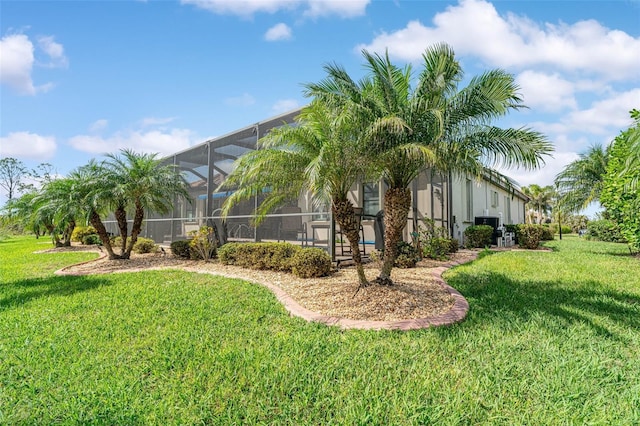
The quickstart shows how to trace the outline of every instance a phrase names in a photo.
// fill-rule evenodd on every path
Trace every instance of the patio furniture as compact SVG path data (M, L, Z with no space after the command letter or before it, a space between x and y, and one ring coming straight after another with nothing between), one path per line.
M288 237L297 241L301 237L302 246L306 246L308 237L307 230L307 226L306 222L303 222L301 215L297 215L293 216L282 216L278 229L278 242L286 240ZM280 210L282 214L299 214L303 212L300 207L284 207Z

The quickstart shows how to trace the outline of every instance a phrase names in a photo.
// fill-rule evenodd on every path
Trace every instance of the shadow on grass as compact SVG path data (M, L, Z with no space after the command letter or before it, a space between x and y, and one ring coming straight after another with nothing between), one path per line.
M106 285L112 285L113 283L103 278L81 276L83 277L67 276L64 277L52 276L51 277L27 279L8 283L0 286L0 311L25 304L33 300L51 296L67 296L86 291Z
M577 323L588 324L597 334L617 339L623 339L612 330L615 325L640 330L640 295L612 289L603 289L601 283L596 280L581 282L579 288L571 288L568 284L549 281L514 280L501 273L489 272L480 275L460 273L446 281L462 293L470 304L471 319L485 323L497 323L506 318L527 322L536 314L543 314L551 320L542 322L550 328L563 327Z

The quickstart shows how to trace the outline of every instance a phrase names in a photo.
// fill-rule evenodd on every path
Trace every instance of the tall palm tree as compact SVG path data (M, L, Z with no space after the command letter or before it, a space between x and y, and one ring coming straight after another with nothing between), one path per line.
M596 144L589 148L588 152L580 154L579 158L568 165L555 177L555 184L561 197L560 202L567 210L577 212L584 209L592 202L599 201L600 195L609 157L609 148L604 148L601 144Z
M190 200L188 190L188 185L182 174L178 173L173 165L163 165L157 154L137 153L128 149L122 149L119 155L110 154L105 165L107 172L106 182L111 185L109 192L116 215L120 230L126 232L122 237L124 250L121 255L121 259L129 259L132 250L142 229L145 210L160 213L167 213L173 206L173 200L177 196ZM126 226L126 210L131 209L134 214L130 237L127 243Z
M513 76L501 70L493 70L473 78L466 88L457 89L464 73L452 49L445 44L438 44L426 50L423 56L423 67L413 88L413 74L410 66L400 68L391 63L389 57L362 51L369 74L358 82L353 81L342 67L335 65L325 66L328 78L317 84L307 86L307 93L326 102L354 112L368 142L371 162L379 166L381 175L388 187L384 199L385 245L383 263L377 282L381 284L393 284L390 275L411 206L410 184L425 168L430 167L438 172L468 174L480 177L485 166L515 166L534 168L543 164L543 156L552 152L552 146L543 135L528 129L502 129L491 125L492 121L515 109L523 108Z
M349 115L349 111L336 111L331 106L315 100L310 105L304 108L296 119L297 125L274 129L259 140L257 150L249 152L237 160L234 169L221 188L236 190L225 202L222 215L227 214L234 205L251 198L266 188L271 188L257 210L257 224L270 211L288 201L295 200L305 191L309 191L318 204L330 201L332 212L343 233L349 241L357 269L360 287L368 285L362 264L359 247L359 227L352 202L348 198L349 190L364 174L367 163L353 125L354 121Z
M522 188L522 192L529 198L529 202L527 203L526 207L532 210L535 214L536 220L534 221L540 224L544 221L545 215L551 211L552 207L555 190L552 186L546 186L542 187L536 184L532 184Z

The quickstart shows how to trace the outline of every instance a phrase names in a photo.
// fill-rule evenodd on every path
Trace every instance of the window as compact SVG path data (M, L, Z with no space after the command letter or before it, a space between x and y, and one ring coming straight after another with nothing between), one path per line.
M378 182L363 183L363 213L366 215L376 215L380 209L379 184Z
M465 221L469 222L473 220L473 183L471 179L466 179L465 186L465 208L466 206L465 213Z
M497 208L495 207L499 207L499 195L497 191L492 191L492 207Z

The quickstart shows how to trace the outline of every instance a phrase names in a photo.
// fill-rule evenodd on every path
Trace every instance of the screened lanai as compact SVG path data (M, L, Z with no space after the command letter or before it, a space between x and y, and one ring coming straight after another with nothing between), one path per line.
M256 149L257 140L274 128L287 124L292 125L300 110L295 110L211 140L165 158L164 162L175 165L184 175L188 183L191 202L182 198L175 199L173 211L166 215L147 214L142 235L166 246L173 241L189 238L189 232L197 230L204 225L215 227L221 239L225 241L288 241L299 245L320 247L327 250L335 258L350 257L349 245L334 224L331 217L329 206L315 204L308 193L272 212L257 228L253 222L254 212L264 196L258 193L254 199L234 207L224 221L221 216L221 209L230 192L216 190L232 170L234 161L248 151ZM383 182L362 182L352 189L351 196L361 220L360 244L361 250L365 255L382 246L382 217L380 213L384 188ZM417 221L423 217L435 218L439 225L447 227L449 211L446 201L449 189L447 180L426 171L413 184L414 203L406 237L410 240L410 233L417 227ZM108 223L109 231L117 233L116 223Z

